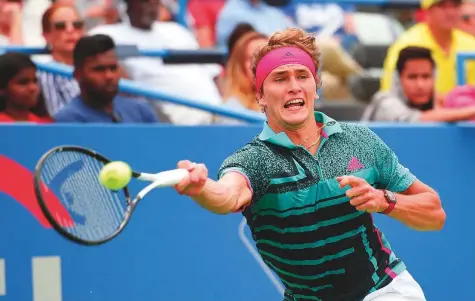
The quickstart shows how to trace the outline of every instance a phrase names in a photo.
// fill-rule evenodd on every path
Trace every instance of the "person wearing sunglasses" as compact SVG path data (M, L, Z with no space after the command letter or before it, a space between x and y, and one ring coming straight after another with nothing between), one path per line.
M75 6L69 3L59 2L50 6L44 13L42 17L42 26L43 36L50 51L52 61L56 63L60 63L73 66L73 51L79 39L85 35L84 22ZM50 73L43 72L39 72L39 82L44 95L48 112L52 116L66 104L79 95L80 91L77 82L73 79Z

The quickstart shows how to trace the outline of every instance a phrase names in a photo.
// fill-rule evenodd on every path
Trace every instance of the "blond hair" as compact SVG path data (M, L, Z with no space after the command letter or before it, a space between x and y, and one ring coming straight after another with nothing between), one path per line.
M252 73L255 82L255 80L257 65L263 57L273 50L285 47L297 47L303 50L310 55L315 66L315 70L319 71L320 65L320 58L321 54L316 43L316 38L303 30L296 28L289 28L280 32L274 33L269 39L267 44L263 46L257 51L254 54L252 62ZM318 85L320 80L316 78Z
M265 35L255 32L250 32L243 35L237 42L231 53L226 66L226 79L224 91L224 99L226 100L232 97L237 98L245 108L252 110L260 110L255 97L255 87L253 82L248 80L245 71L246 49L251 42L258 39L268 39Z

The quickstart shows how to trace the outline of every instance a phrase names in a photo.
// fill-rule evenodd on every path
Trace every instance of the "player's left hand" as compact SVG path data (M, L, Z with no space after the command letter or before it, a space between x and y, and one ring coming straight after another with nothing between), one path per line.
M346 186L351 186L351 188L346 191L346 195L350 200L350 204L356 207L357 210L361 211L365 211L370 213L379 212L386 210L389 205L384 196L384 192L375 188L370 185L363 179L358 177L352 176L343 176L336 178L341 188L343 188Z

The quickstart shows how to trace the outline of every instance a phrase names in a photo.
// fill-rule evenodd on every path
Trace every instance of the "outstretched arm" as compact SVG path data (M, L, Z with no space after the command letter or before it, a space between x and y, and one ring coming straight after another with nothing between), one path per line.
M217 181L208 178L208 170L204 164L198 164L187 161L180 161L177 168L185 168L190 172L189 176L184 179L178 184L175 187L178 193L189 196L201 206L211 212L218 214L226 214L237 211L250 203L252 196L252 192L245 177L241 173L231 171L227 173Z

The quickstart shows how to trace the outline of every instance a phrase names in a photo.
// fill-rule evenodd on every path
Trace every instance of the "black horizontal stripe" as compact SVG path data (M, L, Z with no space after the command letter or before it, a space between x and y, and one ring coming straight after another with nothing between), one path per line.
M289 271L302 276L310 276L316 274L321 274L328 270L337 270L343 268L347 269L351 266L350 270L354 269L360 272L366 269L370 272L370 276L376 270L365 248L361 235L347 240L339 244L331 244L319 249L317 253L313 250L300 251L296 252L293 250L275 250L275 253L264 251L263 245L259 245L259 252L264 260L270 262L277 268L285 271ZM386 261L388 257L387 253L373 249L373 256L376 261L378 267L387 267ZM298 260L299 256L306 259ZM352 249L354 252L345 252ZM307 265L298 265L299 262Z
M294 207L283 210L273 209L275 208L270 208L262 210L263 211L267 212L282 213L286 213L292 211L296 211L316 206L316 204L332 200L347 196L345 194L341 194L339 195L319 200L314 204L310 204L299 207ZM257 211L256 216L259 216L259 212L258 213Z
M329 243L320 247L301 249L294 248L290 249L284 249L279 247L264 243L257 243L258 249L264 252L272 254L276 256L290 260L309 260L322 257L328 254L335 254L343 250L351 248L360 243L361 239L361 233L350 238L344 239L335 243Z
M281 217L273 215L256 216L254 223L254 227L260 227L266 225L271 225L275 226L279 228L285 229L293 227L301 227L313 225L317 222L329 220L338 218L352 213L357 212L356 208L350 204L348 199L348 202L341 203L336 205L320 208L312 212L299 215L292 215L285 217ZM313 206L317 209L317 204Z
M290 233L280 233L270 229L268 230L263 230L258 232L252 231L257 243L263 239L284 244L297 244L312 243L343 234L348 231L358 229L361 225L365 225L368 228L372 228L372 221L369 214L364 213L355 218L333 225L319 228L313 231ZM316 219L314 221L315 224Z

